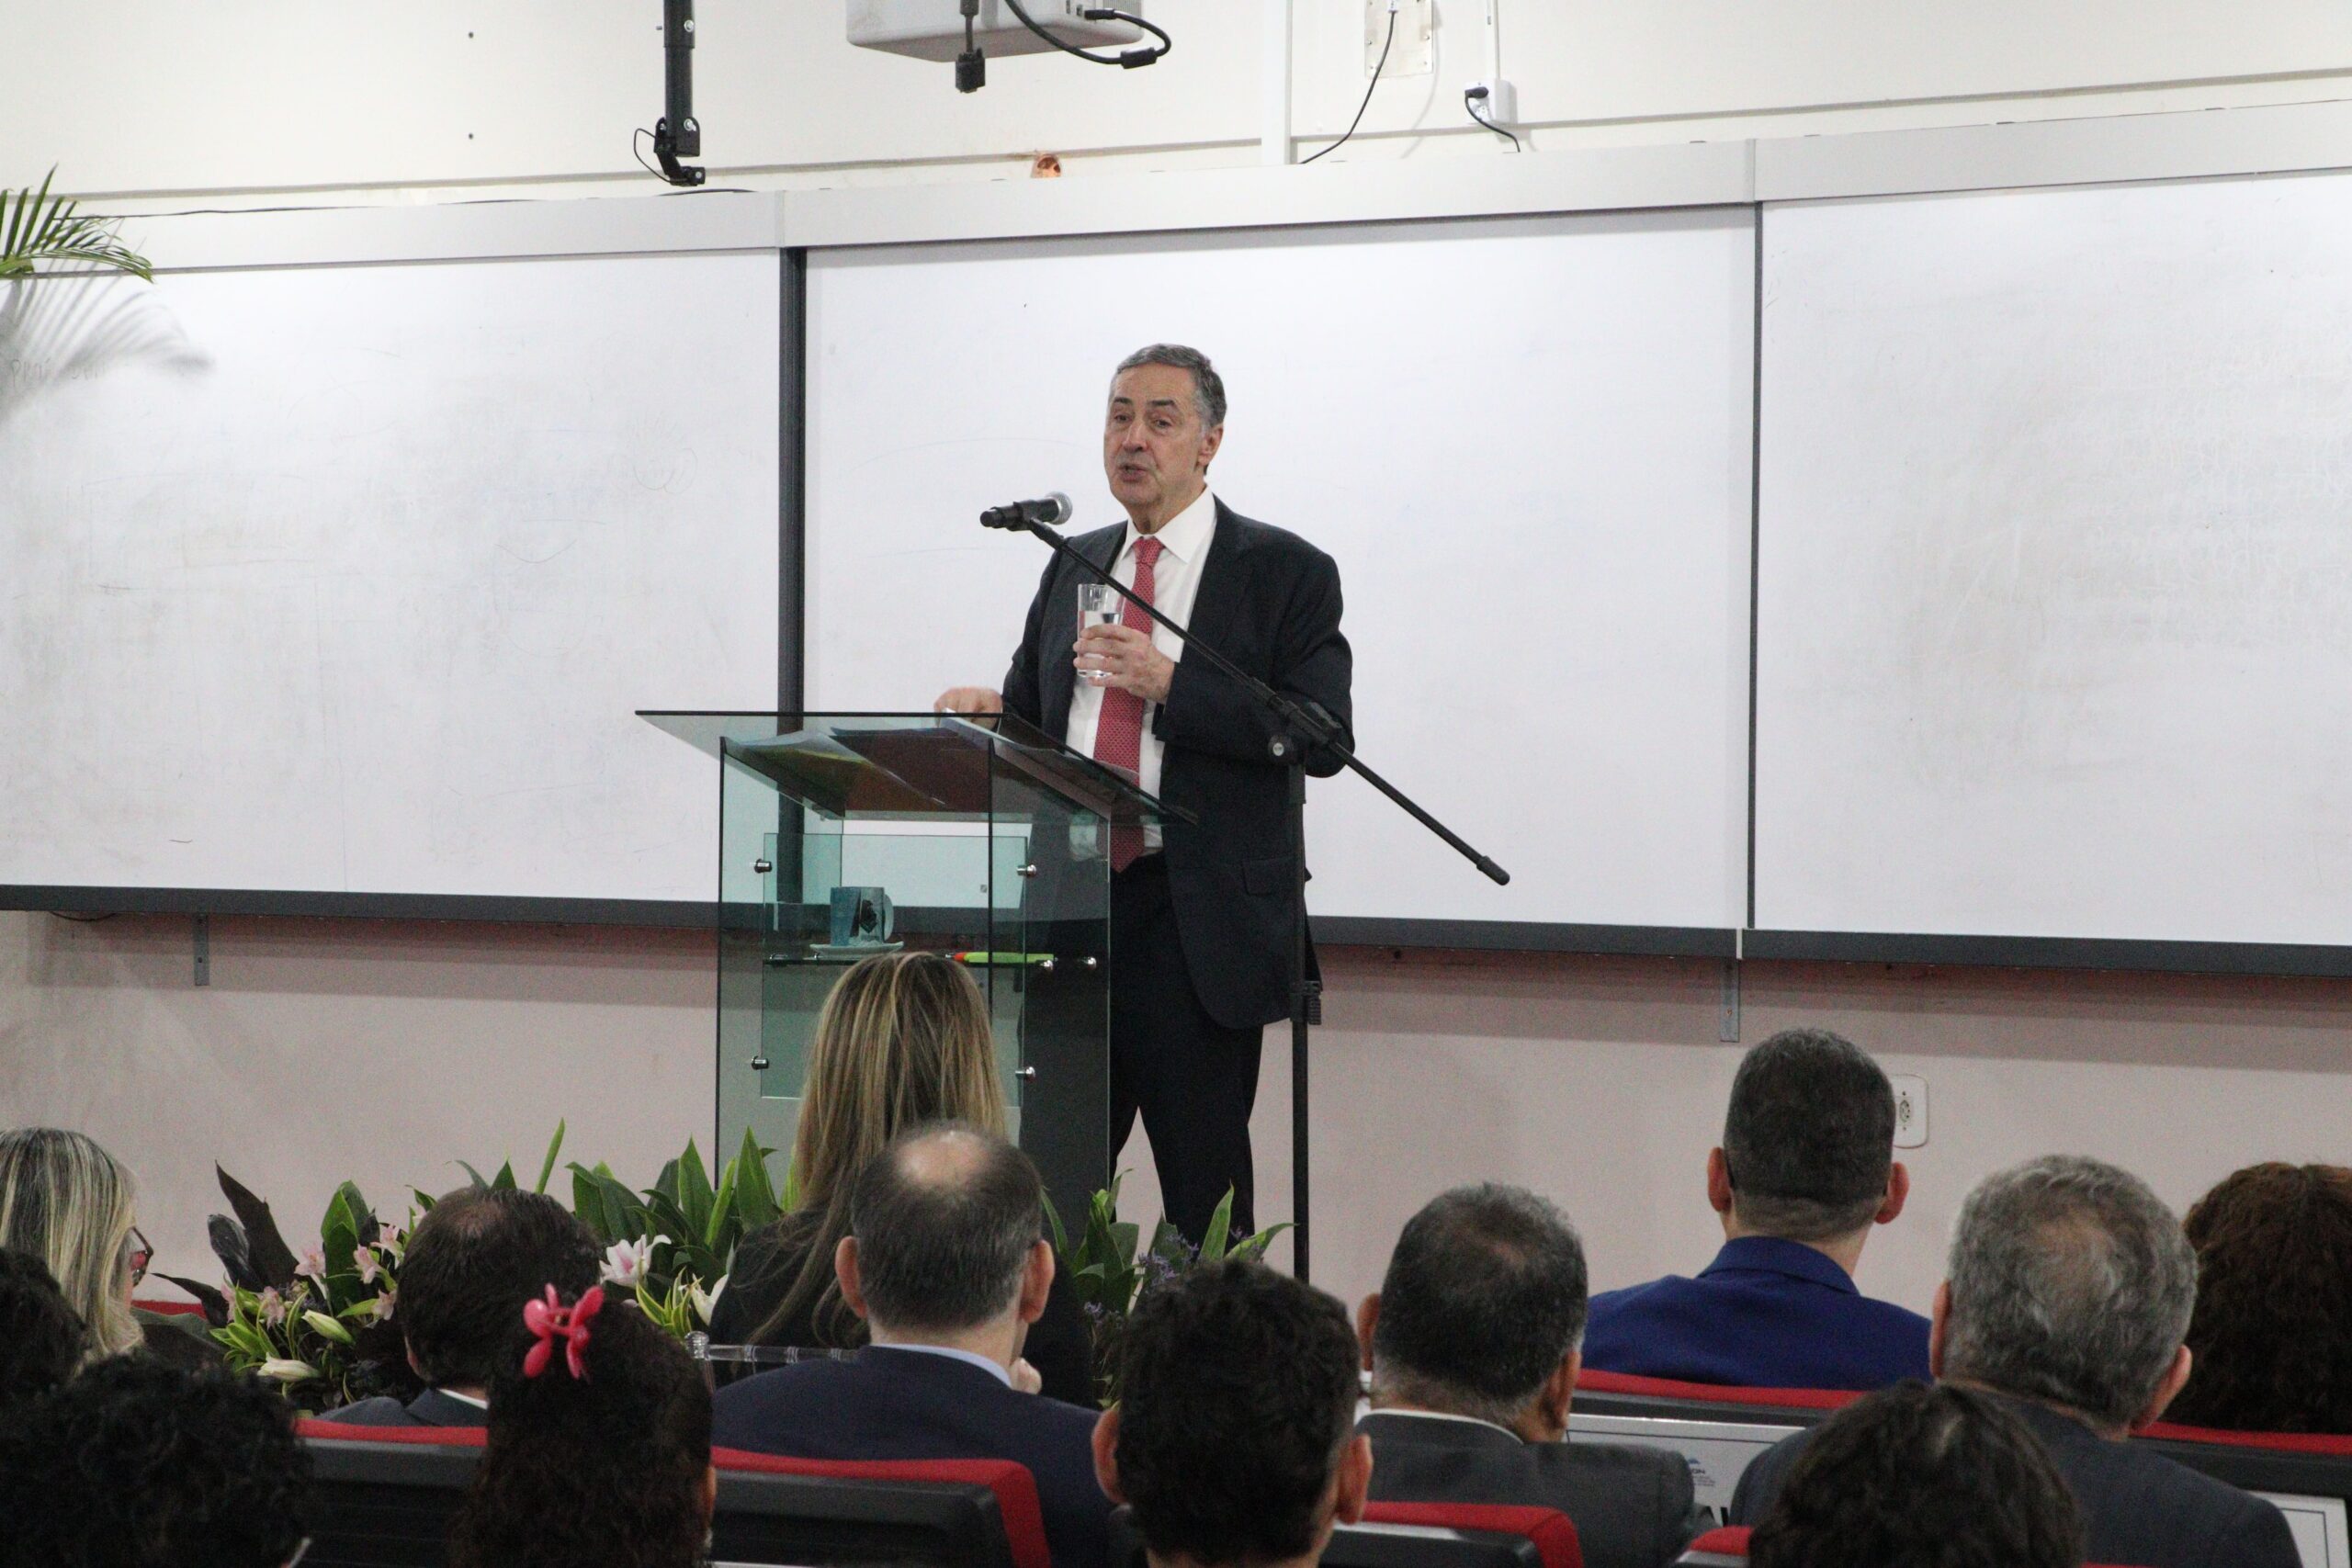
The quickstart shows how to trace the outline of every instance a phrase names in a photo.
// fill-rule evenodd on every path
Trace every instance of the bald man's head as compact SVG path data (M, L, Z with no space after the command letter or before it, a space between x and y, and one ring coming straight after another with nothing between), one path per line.
M852 1233L855 1239L860 1289L871 1319L901 1331L952 1333L980 1326L1017 1309L1026 1262L1043 1230L1042 1185L1028 1157L1001 1136L962 1123L936 1123L901 1134L859 1174L852 1196Z

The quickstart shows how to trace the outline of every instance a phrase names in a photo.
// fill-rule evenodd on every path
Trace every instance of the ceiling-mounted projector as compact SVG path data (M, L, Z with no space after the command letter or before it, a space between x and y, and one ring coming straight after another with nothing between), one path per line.
M852 45L874 48L942 62L956 60L967 47L967 21L960 0L847 0L848 40ZM1082 13L1102 8L1102 0L1021 0L1021 7L1037 27L1072 50L1131 44L1142 36L1142 28L1126 20L1088 19ZM999 57L1050 51L1057 46L1023 23L1005 0L980 0L969 31L974 44ZM1132 16L1142 13L1142 0L1127 0L1117 8Z

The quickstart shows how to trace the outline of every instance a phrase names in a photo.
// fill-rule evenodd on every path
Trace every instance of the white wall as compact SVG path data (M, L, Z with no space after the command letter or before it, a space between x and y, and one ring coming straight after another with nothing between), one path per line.
M0 0L0 104L10 106L0 184L35 179L55 161L63 187L150 207L309 192L303 199L371 200L617 179L653 188L630 158L630 131L661 113L660 6L652 0L512 0L490 6L426 0L392 7L315 6L290 0L79 0L72 6ZM1503 74L1516 84L1533 147L1705 140L2336 98L2352 77L2352 12L2334 0L1702 0L1636 6L1592 0L1496 0ZM1046 55L991 62L989 87L969 97L953 91L950 68L848 47L840 0L707 0L698 7L697 107L714 184L787 185L1008 176L1043 149L1122 173L1259 159L1272 0L1150 0L1178 46L1159 66L1125 73ZM1498 154L1504 144L1467 124L1460 89L1487 73L1489 42L1483 0L1437 0L1434 69L1381 85L1348 157ZM1291 0L1289 93L1295 133L1314 145L1343 130L1366 89L1364 0Z
M1744 977L1743 1044L1719 1042L1721 965L1680 961L1407 955L1352 949L1330 955L1329 1016L1314 1060L1315 1278L1351 1298L1375 1286L1402 1221L1443 1186L1487 1178L1532 1185L1562 1202L1584 1231L1597 1289L1702 1266L1721 1239L1700 1180L1740 1051L1778 1027L1826 1022L1928 1084L1930 1143L1905 1155L1916 1178L1911 1211L1872 1240L1861 1269L1864 1289L1925 1309L1958 1200L1984 1172L2045 1151L2087 1152L2140 1170L2177 1207L2256 1158L2344 1160L2352 1111L2352 983L1748 964ZM336 1181L350 1177L381 1207L464 1179L454 1161L534 1163L559 1117L569 1120L568 1150L643 1184L690 1134L709 1144L713 950L694 933L216 919L211 987L191 986L189 921L158 916L80 924L46 916L0 916L0 1124L51 1122L87 1129L138 1169L143 1224L168 1271L213 1277L201 1224L221 1204L210 1173L216 1160L273 1201L290 1233L312 1225ZM1262 1217L1289 1214L1288 1041L1270 1030L1256 1129ZM1157 1212L1149 1159L1139 1136L1125 1155L1133 1216Z

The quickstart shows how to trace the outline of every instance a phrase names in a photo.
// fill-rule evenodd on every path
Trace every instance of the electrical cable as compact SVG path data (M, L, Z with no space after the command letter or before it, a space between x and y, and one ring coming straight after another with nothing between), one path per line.
M1387 32L1379 59L1363 98L1351 125L1341 138L1301 161L1299 167L1309 164L1343 145L1351 138L1362 120L1379 82L1393 44L1397 23L1398 12L1396 6L1391 5Z
M1145 29L1159 40L1158 47L1129 50L1113 57L1070 44L1051 32L1031 17L1020 0L1003 0L1007 7L1024 27L1058 51L1094 63L1131 69L1151 64L1169 54L1173 41L1165 29L1137 15L1109 8L1095 7L1083 10L1080 15L1086 20L1118 20Z
M639 127L635 129L632 139L632 155L646 171L667 183L667 177L661 169L647 161L639 146L639 140L650 137L652 133L645 128Z
M1521 141L1514 133L1480 114L1476 105L1482 90L1475 88L1464 90L1464 111L1479 125L1510 140L1515 152L1522 151Z

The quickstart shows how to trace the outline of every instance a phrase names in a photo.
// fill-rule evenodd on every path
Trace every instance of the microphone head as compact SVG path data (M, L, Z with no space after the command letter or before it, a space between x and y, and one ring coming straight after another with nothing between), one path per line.
M1073 507L1069 498L1064 492L1055 491L1043 498L1046 504L1039 512L1039 520L1050 525L1059 525L1069 521L1073 514Z

